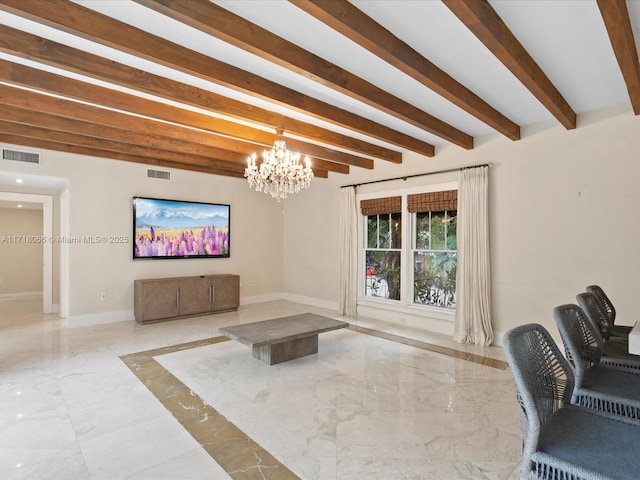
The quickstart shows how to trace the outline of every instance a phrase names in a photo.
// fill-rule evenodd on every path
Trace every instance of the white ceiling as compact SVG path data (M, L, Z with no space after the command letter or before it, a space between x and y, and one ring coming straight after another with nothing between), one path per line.
M0 200L0 209L6 209L37 210L43 210L43 205L40 203L18 202L11 201L5 200Z
M578 114L629 102L627 91L596 2L592 0L504 0L489 2ZM533 96L441 2L436 0L357 0L352 3L519 125L524 126L554 119L551 115ZM227 0L214 2L260 26L349 71L474 136L492 133L492 129L425 87L285 0ZM442 140L419 129L285 69L132 2L107 0L74 0L79 3L144 30L325 101L438 145ZM628 5L635 32L640 28L640 2L632 1ZM133 59L132 66L142 67L138 59ZM257 103L251 97L242 96L249 103ZM220 87L209 85L209 89L219 91ZM228 95L238 96L235 92L227 90ZM185 78L172 75L177 81Z
M629 96L595 0L493 0L489 2L561 93L575 112L579 114L621 104L630 105ZM512 120L522 127L556 119L459 20L444 4L436 0L352 0L353 4ZM490 127L285 0L226 0L214 2L364 79L475 137L496 133ZM130 1L122 0L73 0L78 3L148 32L243 69L437 146L446 143L441 138L316 82ZM66 33L2 12L1 19L4 24L144 70L257 105L386 147L390 145L269 102L252 97ZM640 1L628 1L628 8L635 33L640 27ZM43 69L101 85L108 84L40 65ZM0 53L1 58L28 65L37 64ZM115 90L129 91L111 84Z
M2 166L0 163L0 186L7 186L16 189L25 189L29 190L33 189L44 190L57 191L63 188L67 183L69 179L41 175L29 174L5 171L2 170ZM1 162L8 162L6 161L0 161Z

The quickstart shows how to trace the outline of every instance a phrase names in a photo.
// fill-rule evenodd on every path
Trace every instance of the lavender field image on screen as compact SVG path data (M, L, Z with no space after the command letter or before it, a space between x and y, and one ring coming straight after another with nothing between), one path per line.
M134 197L134 259L143 258L188 258L229 257L230 219L230 205Z

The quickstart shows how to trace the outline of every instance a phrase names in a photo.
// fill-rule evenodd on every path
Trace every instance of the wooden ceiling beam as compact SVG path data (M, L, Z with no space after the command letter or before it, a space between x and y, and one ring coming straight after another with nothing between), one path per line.
M628 10L627 5L625 0L597 0L598 5L615 55L623 76L635 115L640 114L640 68L637 49Z
M462 22L516 77L545 107L566 129L576 129L576 114L540 67L513 34L487 0L441 0Z
M53 133L60 132L90 137L95 140L85 146L107 150L106 145L101 146L101 141L114 143L123 148L122 153L136 154L141 149L152 149L157 157L173 161L184 154L191 158L208 158L235 164L240 171L244 171L249 153L238 153L199 143L153 134L148 132L142 133L126 128L119 128L126 125L127 115L114 112L104 111L113 117L110 123L119 127L109 126L88 120L93 115L86 115L83 121L44 112L54 110L57 114L77 109L79 105L65 99L56 109L47 108L35 110L21 108L30 105L18 99L16 94L9 93L13 103L19 103L20 107L8 105L5 101L4 92L12 87L0 86L0 119L14 123L47 129ZM345 174L349 174L349 166L312 157L311 162L314 173L322 170ZM37 93L26 92L35 101L31 103L40 104ZM89 113L93 110L101 110L96 107L87 106ZM67 139L63 143L73 143Z
M162 65L261 99L273 102L277 104L405 149L431 157L435 155L435 146L334 106L265 79L259 76L168 41L66 0L50 0L42 2L34 2L19 0L0 0L0 9L25 18Z
M123 129L186 141L223 149L248 155L254 149L263 147L253 144L216 136L209 133L193 129L185 128L167 123L117 112L94 106L84 104L61 98L46 95L0 84L0 103L50 114Z
M144 164L161 167L179 169L219 175L229 176L239 178L243 178L244 174L240 172L201 166L190 164L183 164L172 161L160 160L154 157L147 157L128 154L125 153L81 146L70 143L60 143L55 141L5 132L0 129L0 142L20 146L24 146L32 148L38 148L75 154L112 159Z
M221 161L217 159L182 153L168 152L161 149L157 149L135 145L58 130L46 128L31 124L17 123L0 119L0 131L11 134L55 142L62 143L108 151L169 161L182 165L191 165L244 173L244 167L240 164Z
M45 128L9 122L0 120L0 140L13 144L39 148L45 148L53 150L135 162L186 170L244 178L244 166L196 155L182 154L176 154L160 150L133 145ZM320 168L313 168L314 176L320 178L328 178L328 172Z
M427 59L410 46L356 7L346 0L288 0L293 4L411 77L433 91L512 140L520 140L520 127L467 88Z
M189 163L190 159L203 166L211 166L213 161L225 163L215 167L227 170L236 170L244 172L248 154L240 154L201 144L163 136L107 126L101 123L72 119L57 115L45 113L42 109L34 110L0 104L0 119L17 124L35 127L49 131L51 138L44 136L38 137L44 140L57 140L59 134L69 134L86 141L80 145L96 149L117 151L134 155L151 156L180 163ZM322 178L322 171L332 171L345 174L349 173L349 166L313 158L312 169ZM73 110L76 105L71 102L65 101L57 113ZM122 114L117 114L111 123L115 125L124 125ZM0 85L0 100L4 99L3 88L11 88ZM69 136L59 141L63 143L73 143ZM16 134L20 132L10 132Z
M181 163L186 163L189 158L201 159L197 164L208 167L211 160L226 164L213 166L224 166L232 170L244 171L246 164L246 157L236 153L176 140L119 129L98 124L81 121L6 105L0 105L0 121L9 122L26 126L30 126L49 131L52 138L41 138L53 140L56 134L68 134L92 140L84 146L109 150L108 145L113 145L118 148L122 148L121 152L145 156L155 156L161 159L172 160ZM63 142L72 143L68 139Z
M277 35L207 0L192 0L187 2L179 0L133 0L138 3L237 47L252 53L337 91L343 94L380 110L392 116L466 149L473 149L473 137L361 78Z
M6 26L0 26L0 51L107 82L199 108L213 113L248 121L268 127L275 131L276 127L284 127L288 133L305 137L321 143L332 144L362 154L397 163L402 163L402 153L319 127L223 96L209 91L153 74L116 62ZM249 134L258 130L247 127L243 131ZM233 123L225 120L225 124Z
M275 134L226 120L199 113L106 88L17 64L4 60L0 60L0 78L13 84L36 89L90 103L185 125L203 129L215 133L270 147L277 138ZM316 156L329 161L335 161L365 168L373 168L373 160L300 141L298 142L300 153ZM9 46L18 38L25 38L17 29L14 35L9 35L12 29L0 26L0 51L17 54L22 51ZM30 55L21 54L31 59L40 59L32 52L39 49L37 41ZM49 45L53 43L42 39L42 43ZM401 161L401 156L394 159ZM39 37L30 36L35 40Z

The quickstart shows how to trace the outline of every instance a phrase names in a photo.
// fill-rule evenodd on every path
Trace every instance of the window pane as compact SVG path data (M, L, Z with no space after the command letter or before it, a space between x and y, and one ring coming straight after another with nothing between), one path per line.
M450 308L455 308L456 298L455 300L456 282L457 252L438 253L434 252L414 252L414 303Z
M457 211L448 211L447 214L448 218L447 237L447 250L457 250Z
M378 215L371 215L367 217L367 247L372 248L377 248L377 239L378 219Z
M395 300L400 300L400 251L366 251L365 295L372 297L380 297Z
M390 215L391 217L391 243L390 247L394 249L398 249L402 248L401 235L401 221L402 213L394 213Z
M415 248L420 249L429 249L429 240L430 236L429 221L429 212L421 212L416 214L416 241Z
M378 215L379 229L378 248L390 248L391 244L389 218L389 214Z
M446 223L445 212L431 212L431 250L445 250L445 241Z

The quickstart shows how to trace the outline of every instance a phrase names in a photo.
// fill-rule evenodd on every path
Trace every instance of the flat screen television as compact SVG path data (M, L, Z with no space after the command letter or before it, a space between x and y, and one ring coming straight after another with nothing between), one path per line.
M133 259L219 258L230 257L230 205L140 197L133 197L133 204Z

